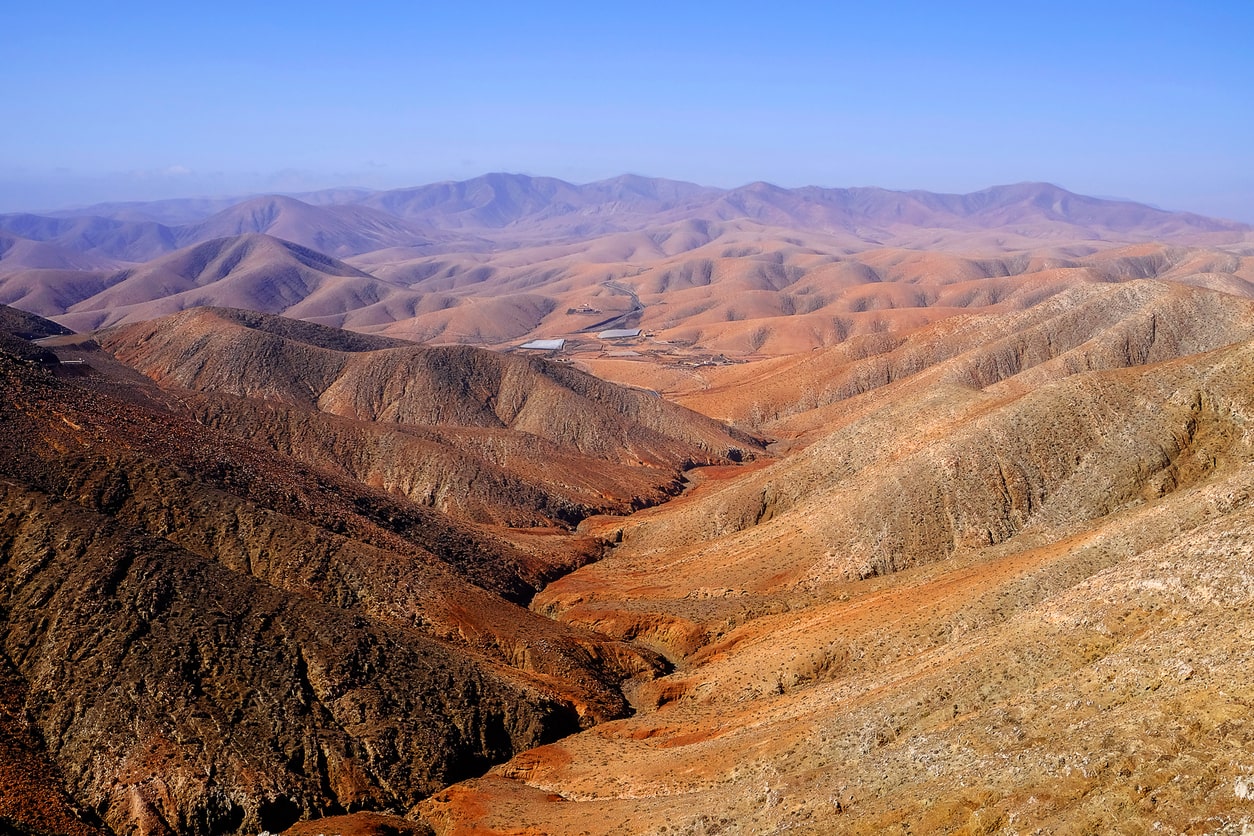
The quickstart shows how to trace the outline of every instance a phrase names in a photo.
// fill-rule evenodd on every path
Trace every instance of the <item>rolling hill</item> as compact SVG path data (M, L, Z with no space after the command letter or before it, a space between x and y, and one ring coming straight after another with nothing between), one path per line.
M288 313L316 318L336 319L345 312L384 303L392 297L413 296L405 288L376 278L313 250L262 234L252 233L234 237L215 239L176 251L144 265L103 276L104 289L85 300L71 305L61 319L76 330L89 330L122 322L148 320L161 314L216 303L270 313Z
M202 422L250 439L266 439L279 451L321 467L332 466L353 479L401 493L422 504L480 520L530 524L575 523L592 513L621 512L668 497L686 466L752 458L757 441L641 391L615 387L563 365L460 347L423 347L239 311L201 308L170 317L101 332L97 339L114 357L167 388L177 387Z
M742 833L1242 832L1254 818L1251 486L1254 482L1254 229L1028 182L963 195L749 185L730 190L630 176L589 184L498 174L408 189L94 207L79 217L0 217L0 303L0 367L0 787L0 826L33 833L549 834ZM561 349L521 350L520 342L561 336Z
M868 334L919 326L965 311L1024 307L1076 283L1165 278L1245 295L1251 291L1251 229L1240 224L1073 194L1050 184L1027 183L956 195L874 189L785 189L760 182L729 190L630 176L580 186L549 178L494 174L467 181L374 193L357 190L249 198L175 227L139 219L137 206L92 210L115 215L50 218L19 214L0 217L0 299L81 330L147 319L200 305L249 308L418 341L503 347L555 335L578 341L607 321L654 334L640 346L654 355L671 354L673 363L725 355L740 357L783 356ZM153 215L175 215L174 207L160 204ZM217 204L188 204L202 215Z
M201 309L146 326L114 329L95 342L5 308L0 311L9 341L47 334L55 341L37 357L0 348L4 385L0 519L4 724L0 726L0 776L38 767L0 807L8 822L60 821L50 797L92 827L157 834L283 829L300 817L365 809L405 809L430 792L528 746L629 711L618 685L624 677L661 671L656 655L546 620L523 606L546 581L598 556L598 544L567 529L587 513L629 508L663 499L686 468L755 447L712 421L642 393L619 389L564 367L468 349L432 350L248 312ZM446 510L411 498L390 474L416 479L403 456L429 458L424 474L444 485L468 486L478 497L455 494ZM374 398L356 381L355 400L335 401L334 388L354 374L372 376L383 384ZM392 390L385 383L407 365L429 367L432 376L418 386ZM381 414L346 419L320 409L361 410L370 401ZM438 414L413 414L432 401L449 405ZM521 528L501 527L497 518L512 516ZM54 351L84 362L59 364ZM570 487L547 481L570 473ZM467 379L455 364L479 370Z

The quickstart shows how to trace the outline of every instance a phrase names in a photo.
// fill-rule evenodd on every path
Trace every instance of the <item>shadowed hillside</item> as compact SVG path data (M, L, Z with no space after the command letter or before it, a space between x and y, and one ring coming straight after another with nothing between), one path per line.
M199 393L183 400L203 422L246 438L265 441L275 449L447 512L516 524L573 523L592 513L620 512L662 500L677 490L683 469L696 465L751 458L756 441L647 393L619 388L560 364L460 347L423 348L277 318L200 308L171 318L107 331L98 337L109 352L162 385Z
M405 810L422 796L526 747L628 711L617 685L627 675L653 675L662 665L652 653L550 622L521 607L546 581L598 556L597 543L553 529L512 531L471 526L344 474L350 468L312 455L310 464L209 424L248 425L263 400L157 388L81 338L62 337L56 349L86 358L85 366L41 366L0 350L5 397L0 415L0 577L4 676L4 728L0 728L0 772L38 768L0 812L25 827L54 827L70 797L119 832L192 833L279 830L301 817L365 809ZM200 311L158 324L167 339L209 316L206 333L264 338L327 367L381 353L421 351L387 341L244 312ZM641 430L632 443L659 455L696 454L699 448L673 434ZM342 428L308 403L302 420L328 445ZM669 405L659 413L713 439L719 425ZM2 309L9 330L51 330L31 317ZM589 379L584 389L618 408L632 398L612 399L608 385ZM580 470L594 494L603 463ZM573 439L592 438L579 431L577 413L566 420ZM543 364L517 358L521 370L542 375ZM560 447L569 468L582 454ZM455 475L474 450L449 463ZM202 344L201 362L220 346Z

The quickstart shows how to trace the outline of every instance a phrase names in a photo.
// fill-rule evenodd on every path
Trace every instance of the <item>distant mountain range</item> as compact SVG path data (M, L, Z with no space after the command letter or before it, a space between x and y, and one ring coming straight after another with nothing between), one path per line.
M1167 211L1134 202L1086 197L1046 183L1024 183L993 187L965 195L866 188L782 188L760 181L729 190L632 175L580 185L553 178L496 173L468 180L383 191L348 189L318 191L289 197L271 195L233 199L174 199L144 203L104 204L43 215L0 215L0 230L19 236L58 243L80 251L96 250L121 259L141 253L122 244L122 238L151 247L143 257L223 235L264 232L337 255L356 254L387 246L421 244L438 230L499 230L509 227L578 237L637 228L641 218L672 221L688 218L722 221L745 218L801 229L832 232L867 227L911 226L947 229L992 229L1014 224L1083 228L1088 233L1135 234L1148 238L1195 233L1249 233L1251 226L1188 213Z
M571 335L590 323L563 314L597 298L595 306L624 314L625 292L608 290L606 281L648 292L638 324L688 340L698 336L717 350L745 350L756 327L721 324L817 313L827 318L818 332L858 331L856 322L830 329L832 320L876 309L914 308L928 321L943 312L923 309L966 304L955 295L925 288L917 298L902 298L901 290L850 299L849 283L895 281L882 264L910 258L884 255L901 251L947 252L974 259L958 271L969 279L1031 274L1042 269L1088 269L1094 280L1110 280L1090 259L1119 247L1159 241L1175 248L1166 261L1197 261L1178 252L1184 246L1216 253L1198 284L1242 286L1247 277L1242 259L1254 249L1254 227L1130 202L1085 197L1042 182L999 186L964 195L867 189L783 188L760 182L729 190L630 175L580 186L551 178L493 173L476 179L386 191L330 190L294 197L269 195L232 201L195 199L93 206L76 213L0 215L0 300L81 330L147 319L203 304L242 307L411 339L498 345L536 336ZM917 284L952 285L948 264L910 280ZM668 295L664 313L659 294L688 289L686 296ZM815 345L832 342L820 333Z

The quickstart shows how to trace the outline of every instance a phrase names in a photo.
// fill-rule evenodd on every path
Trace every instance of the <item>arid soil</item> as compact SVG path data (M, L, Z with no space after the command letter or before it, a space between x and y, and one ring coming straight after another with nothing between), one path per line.
M152 834L277 831L302 818L367 809L404 811L426 795L524 749L629 711L618 683L666 669L656 654L533 614L523 606L546 581L600 555L598 542L568 529L591 509L610 509L620 464L663 498L688 466L752 457L755 441L641 392L621 391L571 369L466 349L425 353L299 323L210 311L214 324L204 331L172 321L157 328L195 342L210 331L221 339L217 384L227 391L231 367L255 349L247 340L263 333L303 361L286 369L275 359L266 366L284 380L308 382L339 363L361 360L389 381L388 363L487 363L484 381L498 388L440 397L449 410L418 426L401 392L380 394L379 408L394 416L362 425L465 429L490 421L540 421L534 412L552 406L554 432L534 438L595 487L600 470L609 472L600 503L549 519L537 503L526 529L481 526L463 506L447 513L409 499L395 485L372 487L323 453L318 467L264 442L250 416L272 403L294 416L301 404L276 397L263 375L255 379L260 394L161 386L80 337L56 337L48 350L84 361L60 363L32 353L0 353L5 396L0 437L0 614L3 618L4 715L0 770L20 776L0 813L30 831L104 827ZM311 434L334 433L306 389L303 419ZM502 380L530 373L529 398L511 400ZM579 432L563 414L571 397L588 403ZM448 468L462 468L476 449L464 444ZM206 353L189 352L201 373ZM244 418L224 419L234 406Z
M407 834L1112 833L1245 834L1254 827L1254 257L1249 227L1027 184L962 195L746 186L732 191L630 177L580 187L544 178L494 176L415 189L100 208L96 216L0 216L0 303L0 366L0 830L37 834ZM531 337L566 337L560 352L525 353L517 344ZM598 338L610 324L642 329L637 337Z
M1053 326L1049 345L1034 342L1063 306L963 323L944 323L909 336L876 367L914 359L913 366L820 407L824 432L784 460L735 475L715 471L682 498L626 519L589 519L582 529L617 544L609 557L550 584L532 608L657 650L677 669L629 691L637 714L520 755L488 775L439 793L416 810L440 832L602 833L1241 832L1254 817L1250 615L1254 570L1248 536L1254 455L1250 440L1253 308L1237 299L1153 283L1103 289L1090 314L1075 300L1065 306L1080 333ZM834 355L825 370L833 382L857 373L856 364ZM1213 326L1196 312L1212 304L1227 310L1227 326ZM1159 326L1144 340L1135 337L1144 317ZM937 330L950 350L936 353Z

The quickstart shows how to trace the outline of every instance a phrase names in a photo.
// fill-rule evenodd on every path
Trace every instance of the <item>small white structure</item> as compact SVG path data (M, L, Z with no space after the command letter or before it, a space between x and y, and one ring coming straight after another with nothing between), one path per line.
M641 333L641 329L638 328L634 329L610 329L601 332L597 335L599 339L614 339L633 338L638 337Z
M529 350L554 351L558 351L563 349L566 341L565 339L537 339L519 346L519 348Z

